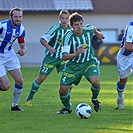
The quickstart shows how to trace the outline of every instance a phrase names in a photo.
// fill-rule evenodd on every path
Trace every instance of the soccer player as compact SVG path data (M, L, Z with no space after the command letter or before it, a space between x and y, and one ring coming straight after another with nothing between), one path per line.
M118 105L116 109L123 109L124 107L124 91L126 88L126 83L128 80L128 76L132 74L133 66L133 22L130 22L127 26L125 30L125 32L122 40L121 47L118 53L117 54L117 63L118 71L119 81L117 82L116 89L118 93L117 102Z
M59 20L59 23L56 24L51 27L50 28L41 38L40 41L42 45L46 48L45 55L41 65L38 77L33 81L31 89L29 94L26 100L26 105L28 106L32 106L32 102L34 94L36 93L40 86L42 82L44 82L47 77L53 70L56 66L57 72L58 72L62 71L64 67L65 63L66 62L61 59L61 55L62 39L63 35L70 29L69 22L69 15L70 15L68 11L66 10L61 10L58 16Z
M16 55L16 54L13 49L12 46L16 39L18 42L20 46L20 50L18 50L17 55L18 53L21 57L22 56L26 53L26 49L27 50L24 38L25 36L25 31L24 27L21 23L23 18L23 13L22 9L18 8L14 8L10 10L9 15L10 20L5 20L0 22L0 91L7 91L10 87L10 83L7 76L6 77L6 72L10 72L9 73L12 77L13 78L15 83L14 86L13 94L14 98L12 104L11 111L24 111L23 109L18 106L18 104L21 94L23 90L23 80L20 68L21 67L20 64L19 60Z
M84 75L87 80L91 83L92 99L92 103L94 104L94 108L96 112L100 109L100 103L98 100L98 96L100 89L99 74L100 76L99 67L99 61L94 56L94 52L92 46L92 37L94 32L100 39L104 38L104 37L101 32L98 32L96 28L94 26L90 25L83 26L83 17L79 14L77 12L70 15L70 25L72 29L64 35L63 39L62 58L63 60L67 61L66 66L64 69L60 82L60 90L59 88L60 99L63 104L64 108L60 110L56 113L59 114L67 114L71 113L72 109L71 111L70 96L69 89L72 84L78 85L83 75Z

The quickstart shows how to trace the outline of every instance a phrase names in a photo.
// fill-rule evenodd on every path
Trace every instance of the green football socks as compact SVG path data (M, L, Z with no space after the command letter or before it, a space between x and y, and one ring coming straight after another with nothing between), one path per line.
M70 93L68 93L64 96L60 96L60 98L63 104L66 108L66 109L71 110L70 99Z
M68 92L70 93L73 87L73 85L71 85Z
M94 88L92 85L91 89L92 93L92 98L93 100L97 100L98 95L99 95L100 90L100 86L99 88Z
M28 102L29 99L33 99L34 94L36 93L40 86L40 85L35 82L37 81L34 81L32 85L32 87L27 99Z

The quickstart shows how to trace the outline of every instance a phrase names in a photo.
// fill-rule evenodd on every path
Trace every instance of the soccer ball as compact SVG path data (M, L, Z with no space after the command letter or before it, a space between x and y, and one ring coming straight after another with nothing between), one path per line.
M84 103L81 103L77 105L75 112L77 117L81 119L88 119L92 114L92 109L88 104Z

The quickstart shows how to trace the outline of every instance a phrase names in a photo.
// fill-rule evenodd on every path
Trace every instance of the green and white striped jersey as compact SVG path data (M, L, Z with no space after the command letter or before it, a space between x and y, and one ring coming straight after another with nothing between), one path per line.
M46 49L45 54L46 55L47 55L51 56L55 58L60 58L61 60L61 53L62 39L64 35L70 28L69 24L67 28L67 29L62 28L60 24L61 23L56 23L58 24L53 25L41 38L46 40L48 44L56 50L57 51L53 54L52 54L47 50L49 49Z
M74 34L72 30L69 31L64 35L63 40L62 54L65 53L71 53L69 54L76 52L77 48L82 45L82 46L86 48L86 52L81 54L77 57L70 61L77 63L83 63L92 59L95 59L94 55L94 51L92 45L92 38L94 31L94 27L91 25L87 25L83 27L83 31L82 35L78 36Z

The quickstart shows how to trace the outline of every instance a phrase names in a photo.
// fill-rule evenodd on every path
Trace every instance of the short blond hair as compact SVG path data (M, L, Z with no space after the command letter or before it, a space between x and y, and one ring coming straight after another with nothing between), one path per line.
M69 11L67 10L61 10L58 16L58 18L60 18L62 14L66 14L70 15Z

